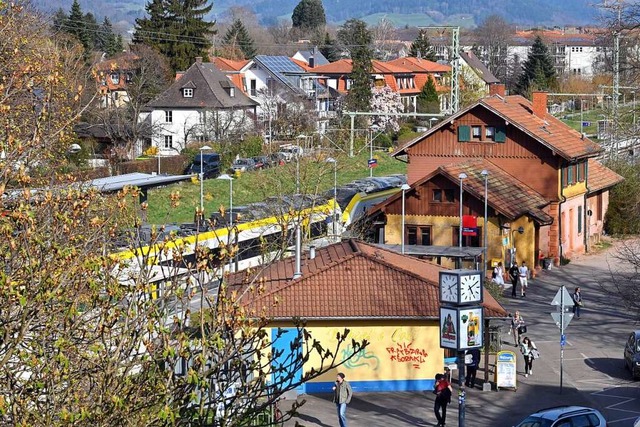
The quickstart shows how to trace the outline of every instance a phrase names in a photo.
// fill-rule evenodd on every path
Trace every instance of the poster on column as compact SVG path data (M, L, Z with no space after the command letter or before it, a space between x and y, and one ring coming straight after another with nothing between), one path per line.
M457 349L458 341L458 312L456 309L440 307L440 347L444 348Z
M458 310L459 319L458 320L459 344L458 349L463 350L482 347L483 343L483 311L482 307L460 307Z

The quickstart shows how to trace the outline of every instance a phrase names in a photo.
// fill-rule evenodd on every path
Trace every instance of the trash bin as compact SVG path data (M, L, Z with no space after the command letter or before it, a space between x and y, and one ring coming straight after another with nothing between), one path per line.
M550 270L552 265L552 258L544 258L543 261L543 268L547 270Z

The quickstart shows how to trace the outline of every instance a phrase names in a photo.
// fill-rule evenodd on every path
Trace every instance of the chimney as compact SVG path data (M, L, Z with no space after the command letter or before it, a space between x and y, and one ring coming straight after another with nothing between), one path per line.
M308 64L310 68L314 68L315 66L315 60L314 55L311 55L308 60Z
M310 260L315 259L316 255L316 247L314 246L310 246L309 249L309 258Z
M196 63L198 64L202 64L202 62L203 58L201 57L196 57L195 60L196 58Z
M506 95L506 89L505 84L498 83L494 83L489 86L489 95L492 96L497 95L504 98Z
M540 118L544 119L547 113L547 102L548 96L547 92L534 91L532 94L533 114Z
M175 80L179 80L184 74L184 72L180 71L179 71L175 73L177 74L176 75Z

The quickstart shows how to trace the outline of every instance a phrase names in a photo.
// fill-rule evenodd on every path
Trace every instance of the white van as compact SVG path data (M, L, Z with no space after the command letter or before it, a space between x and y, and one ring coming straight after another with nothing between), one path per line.
M286 162L290 162L294 159L298 157L303 155L303 150L300 146L292 144L284 144L280 146L279 151L283 156Z

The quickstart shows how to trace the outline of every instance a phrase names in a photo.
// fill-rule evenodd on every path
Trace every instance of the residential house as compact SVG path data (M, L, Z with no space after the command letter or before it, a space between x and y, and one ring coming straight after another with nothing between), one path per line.
M464 50L460 52L460 59L461 73L465 92L471 92L474 96L478 94L478 98L486 96L490 94L490 87L495 84L499 84L500 82L493 74L471 50Z
M311 70L317 66L325 65L329 63L329 62L315 45L314 48L307 50L301 50L297 52L293 55L291 59L295 61L300 61L307 65Z
M622 179L592 160L602 152L601 147L557 119L547 112L547 93L534 92L533 103L520 96L504 96L504 87L500 85L499 95L485 98L451 116L417 138L397 150L393 155L408 161L408 179L412 189L404 194L409 197L404 230L397 209L397 197L373 210L386 214L383 243L401 243L403 234L407 240L455 247L459 244L460 208L460 173L467 175L462 180L462 202L463 216L478 217L476 226L469 228L486 227L483 220L484 180L481 171L487 170L488 202L488 241L483 239L484 229L472 238L463 238L463 246L488 247L488 257L509 261L512 255L533 265L541 256L556 259L583 252L602 230L600 221L606 213L609 189ZM590 181L592 167L595 172L593 190Z
M305 253L302 257L300 272L302 276L293 279L296 269L294 257L274 262L261 268L230 275L228 291L244 296L239 302L251 313L259 313L272 320L271 338L274 351L283 351L278 359L286 366L296 349L290 345L298 334L292 323L293 317L305 321L305 330L326 349L336 349L336 334L342 334L347 327L351 333L338 354L336 362L346 362L341 366L303 384L300 393L330 392L338 370L345 372L355 392L374 391L419 391L432 389L435 374L441 372L447 352L440 347L439 276L442 267L427 261L413 259L368 243L356 240L344 241ZM486 290L483 301L485 324L492 318L505 318L507 313ZM292 378L299 379L321 363L316 353L312 352L310 359L304 362L302 370L291 372ZM351 339L368 341L369 345L353 359L347 360L351 347ZM261 293L238 291L256 282L260 283Z
M103 108L114 107L118 108L124 106L129 100L127 86L132 80L136 71L135 61L139 58L131 52L127 52L108 60L103 60L94 66L98 81L98 88L100 96L100 106Z
M151 144L158 147L160 155L171 155L179 153L189 142L212 140L235 134L242 134L254 128L257 103L251 99L212 63L204 63L201 58L196 58L196 62L176 79L170 87L145 106L150 110L142 119L150 122L153 135Z
M408 105L410 111L414 112L416 108L417 97L423 88L429 78L433 78L440 101L440 111L447 111L450 107L450 77L451 67L446 65L424 59L413 57L405 57L392 60L387 62L389 64L409 70L414 75L416 94L415 89Z

